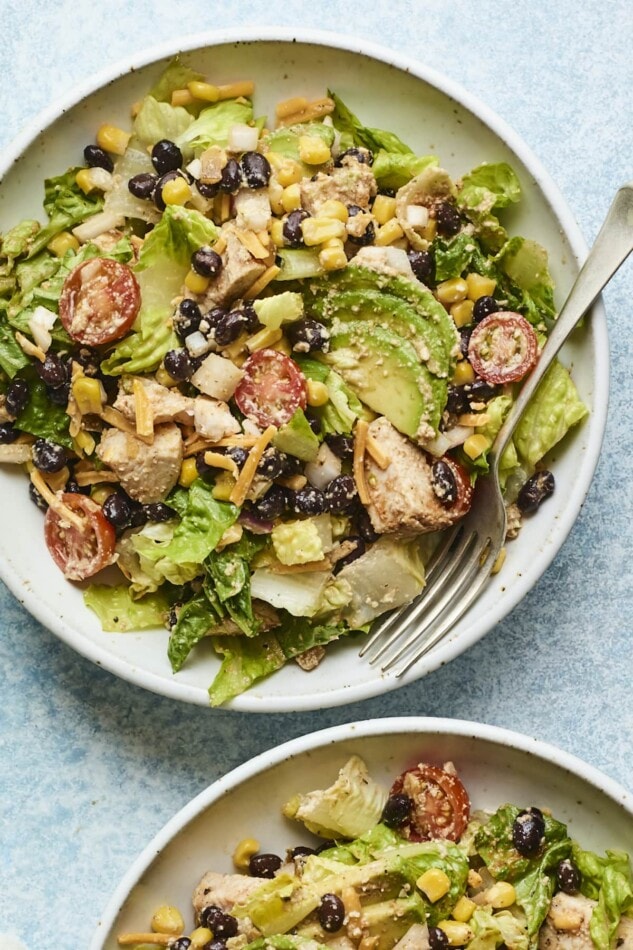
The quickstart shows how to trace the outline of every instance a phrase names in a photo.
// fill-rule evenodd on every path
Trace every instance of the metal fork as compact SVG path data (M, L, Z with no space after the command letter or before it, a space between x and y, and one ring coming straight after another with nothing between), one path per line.
M498 476L499 461L528 403L559 350L610 279L633 249L633 181L619 189L593 246L574 283L535 368L524 384L489 452L489 472L477 480L472 506L465 518L445 534L427 566L425 589L414 601L394 611L375 625L370 638L360 650L360 656L368 654L371 665L383 658L382 670L386 672L402 660L394 675L400 677L443 639L481 593L505 541L507 516Z

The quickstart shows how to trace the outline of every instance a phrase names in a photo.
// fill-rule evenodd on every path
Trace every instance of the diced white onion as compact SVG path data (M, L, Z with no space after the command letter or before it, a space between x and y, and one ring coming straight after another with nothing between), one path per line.
M259 138L259 131L257 127L247 125L240 123L236 123L229 128L227 148L230 151L235 152L252 151L256 150Z
M333 453L327 444L323 442L320 447L315 461L307 464L304 471L311 485L319 490L323 490L330 482L334 478L341 474L342 466L341 459Z
M124 216L110 212L103 211L95 215L71 230L73 234L81 243L86 243L101 235L107 231L122 227L125 223Z
M190 355L196 357L208 352L210 348L210 343L200 331L195 331L187 336L184 341L186 347Z
M424 444L424 449L434 456L439 457L443 456L450 449L463 444L474 432L474 428L472 427L458 425L445 432L441 432L432 440Z
M87 175L93 187L101 191L105 192L109 191L113 188L114 182L112 173L101 167L92 167L87 170Z
M42 306L37 306L28 322L29 328L36 344L45 352L49 349L52 339L50 332L57 318L55 313Z
M194 158L186 167L186 171L195 179L199 179L201 174L202 164L199 158Z
M419 205L409 205L406 210L407 223L414 228L424 228L427 226L429 219L429 213L426 207Z
M360 249L351 261L369 268L379 273L383 273L389 276L403 275L412 280L414 276L406 250L390 246L367 246Z

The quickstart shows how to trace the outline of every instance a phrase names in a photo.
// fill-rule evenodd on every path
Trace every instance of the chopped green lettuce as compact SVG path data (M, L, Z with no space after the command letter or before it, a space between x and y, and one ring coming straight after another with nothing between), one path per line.
M375 157L372 169L380 187L386 189L398 189L407 184L410 180L430 166L439 164L435 156L420 156L410 153L391 152L381 149Z
M25 255L29 252L33 239L39 231L41 226L39 222L35 220L27 219L14 226L2 236L0 243L0 254L11 261L16 258Z
M266 544L265 538L244 533L239 541L228 546L220 552L212 552L205 561L205 568L216 596L230 617L247 637L254 637L260 632L261 622L255 615L253 611L250 584L250 563L254 557Z
M276 276L275 281L294 281L324 275L325 271L320 261L318 248L302 248L298 249L280 248L277 251L277 262L281 269L280 273Z
M158 101L165 102L170 102L172 93L176 90L185 88L189 82L203 80L205 76L187 66L181 61L180 57L177 56L172 59L148 94Z
M197 155L214 145L221 147L226 147L228 143L228 138L231 127L236 124L251 124L253 120L253 111L251 102L241 99L229 99L217 102L201 110L198 116L194 121L176 140L176 144L182 149L193 152Z
M0 311L0 367L10 380L21 370L28 366L30 361L17 342L13 330L9 325L4 311Z
M135 147L141 146L146 148L163 139L174 141L185 133L194 120L192 115L183 107L173 106L168 102L157 101L153 96L146 96L143 100L133 126L133 139Z
M281 127L269 133L266 137L265 142L268 150L300 163L306 176L314 173L315 167L303 164L300 158L299 141L302 136L308 136L321 139L328 147L332 146L335 136L334 129L330 126L315 122L311 122L289 126Z
M239 508L227 502L216 501L212 493L212 486L206 484L203 480L198 478L193 482L188 491L186 505L182 518L175 529L172 538L163 550L163 555L177 564L202 564L210 553L214 551L223 534L236 520L239 514Z
M132 596L139 597L149 590L155 590L166 581L176 585L184 584L196 577L200 572L200 566L194 562L184 563L176 563L165 553L172 540L177 522L173 520L166 522L149 522L139 530L123 536L118 543L119 565L130 581Z
M491 909L480 907L475 910L468 923L475 935L468 945L468 950L495 950L503 945L507 946L511 950L529 950L530 942L525 930L523 922L509 911L502 910L493 913Z
M516 300L516 308L523 312L531 322L537 324L545 318L553 319L556 313L553 295L553 282L549 271L547 250L535 241L520 237L514 237L507 241L493 260L500 270L521 293Z
M174 673L180 670L193 647L204 637L218 620L218 616L213 613L211 605L204 593L200 592L194 596L178 609L177 621L170 634L167 653Z
M75 180L79 167L72 167L64 174L45 180L45 192L44 207L49 219L48 223L34 236L29 245L28 258L32 257L44 248L59 233L72 228L103 208L103 199L99 192L86 194L80 189Z
M557 359L549 369L532 397L514 434L513 441L520 460L531 470L566 434L569 430L586 416L588 412L580 397L568 371Z
M84 593L84 603L97 614L104 631L113 632L126 632L163 626L171 604L171 599L166 589L146 595L142 600L134 600L127 585L110 586L92 583Z
M507 206L520 200L521 196L521 187L517 176L509 164L502 162L500 163L483 163L461 178L461 182L458 186L458 205L480 215L485 216L490 212Z
M253 596L277 608L286 610L295 617L312 617L318 612L324 591L330 577L328 571L310 571L294 574L279 574L266 567L259 567L254 572L251 579L251 591Z
M572 857L581 874L581 894L598 902L590 922L590 932L595 947L599 950L609 950L613 945L614 939L622 914L630 914L633 910L633 877L629 857L625 852L608 850L604 857L582 849L574 843Z
M296 360L306 378L325 383L328 393L328 401L323 407L313 407L313 411L320 421L323 434L350 434L357 418L364 418L366 414L364 408L354 392L347 385L339 374L325 365L315 360L300 357Z
M48 399L47 388L31 365L20 372L19 376L27 382L29 391L28 400L25 407L18 415L15 423L16 427L22 431L58 444L69 449L73 449L73 441L69 434L70 419L66 412L64 407L54 404Z

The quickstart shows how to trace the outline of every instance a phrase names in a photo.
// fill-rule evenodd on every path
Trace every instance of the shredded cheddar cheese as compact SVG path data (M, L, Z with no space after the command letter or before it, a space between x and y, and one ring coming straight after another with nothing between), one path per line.
M25 355L33 357L43 363L46 358L46 354L43 350L19 331L15 331L15 339L25 354Z
M355 427L354 434L354 443L353 474L360 500L365 505L369 503L370 497L365 475L364 464L365 453L367 448L368 430L368 425L366 421L362 420L358 420Z
M257 235L252 231L247 231L234 228L235 235L243 246L246 248L253 257L259 260L265 259L269 257L269 250L263 246Z
M251 286L243 295L243 299L252 299L258 296L265 287L277 277L281 270L281 268L276 265L271 265Z
M151 437L144 436L139 434L135 426L130 423L122 413L110 406L105 406L100 415L103 420L112 426L122 431L135 437L148 444L153 443L153 431Z
M75 469L75 481L79 487L84 487L95 484L104 483L115 483L119 482L119 478L114 472L107 470L102 470L98 471L93 469L88 469L81 471Z
M229 472L237 479L239 475L239 470L237 465L233 459L228 456L212 451L206 451L204 454L204 460L206 464L216 468L225 470Z
M384 470L388 468L390 464L390 459L387 457L371 434L368 433L366 447L367 452L378 466L380 468Z
M30 474L31 481L35 488L53 511L62 519L80 531L84 531L84 525L82 519L74 512L69 509L47 485L42 475L37 469L33 469Z
M164 934L151 932L147 933L139 932L141 933L134 933L120 934L117 939L120 946L132 946L136 944L151 944L159 946L167 947L176 939L176 935Z
M229 498L230 502L240 507L244 502L256 473L256 470L264 451L278 430L272 424L259 436L255 444L251 450L233 489Z
M154 437L154 419L151 404L147 394L147 391L140 378L136 377L133 382L133 390L135 409L136 434L144 440L153 441Z

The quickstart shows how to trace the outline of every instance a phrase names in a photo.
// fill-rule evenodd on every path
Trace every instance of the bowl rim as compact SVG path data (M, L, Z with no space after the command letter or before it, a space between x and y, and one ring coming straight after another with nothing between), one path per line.
M451 98L482 121L526 166L568 242L577 265L583 262L588 246L563 196L544 166L518 133L499 115L458 83L412 57L361 38L314 29L269 26L231 28L190 34L131 53L84 79L40 111L0 154L0 180L35 139L66 111L79 104L85 98L127 74L174 55L212 46L231 44L244 45L267 42L312 44L365 56L412 75ZM592 329L596 343L593 354L595 377L592 411L585 424L587 443L582 458L581 475L568 488L566 509L551 527L551 540L518 577L497 605L460 633L459 640L447 638L401 678L388 674L365 682L349 683L331 692L304 692L303 696L260 696L256 688L237 697L222 708L240 712L295 712L345 705L377 696L414 682L466 651L509 614L541 578L567 538L579 514L593 480L606 428L609 387L609 348L605 310L599 297L592 309ZM22 605L41 623L76 652L120 678L158 694L189 703L209 706L207 689L140 668L134 662L118 656L66 626L50 608L39 601L33 591L25 589L24 582L13 566L0 559L0 577Z
M633 819L633 794L609 776L575 755L534 737L498 726L459 719L405 716L370 719L343 723L297 737L263 752L243 763L217 779L180 809L157 833L133 862L117 886L97 924L89 950L100 950L129 894L158 855L185 827L230 791L280 763L319 748L361 738L411 733L426 735L469 737L512 749L541 759L585 781L626 811Z

